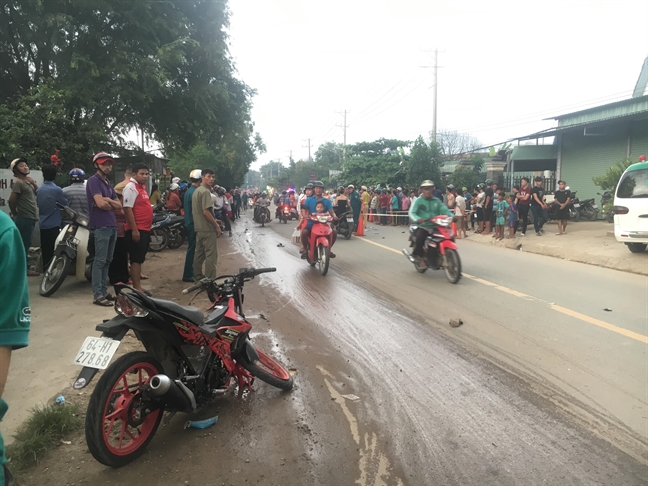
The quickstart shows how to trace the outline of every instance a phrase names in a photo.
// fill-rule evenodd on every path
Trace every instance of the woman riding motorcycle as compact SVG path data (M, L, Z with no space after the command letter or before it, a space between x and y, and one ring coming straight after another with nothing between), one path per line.
M430 180L426 180L422 182L420 187L422 192L421 196L416 199L409 210L409 217L412 223L418 225L415 235L416 239L416 245L413 254L420 258L420 267L425 268L427 267L423 250L423 246L430 229L432 229L436 226L430 221L436 216L441 215L454 216L450 210L438 199L433 196L435 184Z

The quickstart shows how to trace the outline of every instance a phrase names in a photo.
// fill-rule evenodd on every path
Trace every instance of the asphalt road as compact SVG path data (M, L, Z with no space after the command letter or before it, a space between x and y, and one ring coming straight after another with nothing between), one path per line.
M364 238L337 241L336 256L326 278L299 259L290 238L295 225L273 222L266 229L247 221L248 232L241 251L252 251L257 264L278 266L279 271L269 277L300 311L314 318L340 360L349 359L365 412L374 419L372 433L389 444L382 453L405 474L401 479L412 484L520 484L528 482L634 484L648 479L648 371L647 364L648 306L646 277L465 241L458 241L465 277L456 285L449 284L441 271L418 274L399 251L407 245L406 227L368 227ZM461 318L465 324L457 329L447 326L451 318Z

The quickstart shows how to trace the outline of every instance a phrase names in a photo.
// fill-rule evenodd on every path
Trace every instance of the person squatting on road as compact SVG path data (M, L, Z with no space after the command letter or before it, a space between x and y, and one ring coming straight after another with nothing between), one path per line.
M196 245L193 270L194 272L194 279L199 280L206 277L213 279L217 276L216 271L218 256L217 243L217 239L222 233L220 226L215 219L213 213L213 205L211 195L211 188L214 182L215 176L215 172L211 169L203 169L201 172L201 185L195 189L192 198L192 211L195 233L196 231Z
M66 206L68 202L64 195L63 190L54 183L57 173L57 168L50 164L43 166L42 170L44 182L42 186L37 189L36 195L39 212L40 243L42 259L42 265L44 272L48 267L54 252L55 243L61 228L61 211L57 203Z
M184 196L184 220L185 230L187 237L188 244L183 273L182 281L187 282L195 282L193 269L196 244L196 236L194 223L192 199L195 191L202 183L202 175L200 170L196 169L190 173L190 178L191 184Z
M25 260L27 265L26 272L26 276L38 276L39 273L29 268L28 257L37 216L37 210L36 191L38 187L37 183L29 175L30 171L25 158L17 158L12 161L10 167L15 177L8 202L11 215L13 215L14 222L20 234L24 246Z
M153 212L145 186L149 176L149 168L143 164L134 164L132 172L132 176L129 183L123 188L123 208L126 219L125 230L125 241L130 259L132 284L134 288L150 296L151 292L141 287L141 271L148 249L150 238L150 233L153 217Z
M94 234L95 254L92 269L93 304L101 306L113 306L114 297L107 291L107 283L110 264L112 260L117 237L116 220L114 210L122 207L117 195L107 178L111 171L114 161L110 155L104 152L98 152L93 159L93 163L96 173L87 180L86 190L89 212L89 223L88 227Z
M330 214L334 221L338 219L338 218L334 211L330 200L323 197L323 190L324 186L321 181L315 181L313 184L313 190L314 194L306 199L302 205L303 217L306 223L301 232L301 246L299 251L304 259L306 258L306 244L310 235L310 231L315 223L308 218L312 214L317 213L317 204L321 202L324 204L324 210ZM337 233L334 227L332 227L332 232L331 249L335 244ZM330 250L329 257L334 259L336 255Z
M422 182L420 187L422 192L420 197L417 198L412 205L409 212L409 217L412 223L419 225L415 233L416 243L413 254L419 257L419 267L423 269L427 267L423 246L428 234L427 229L431 229L435 226L430 220L436 216L441 215L453 216L452 212L443 204L441 200L433 196L435 186L432 181L428 180Z
M7 215L0 211L0 270L0 299L3 304L0 308L0 421L7 414L8 404L2 397L7 380L12 352L28 345L28 335L30 328L31 314L26 273L27 267L23 241L20 232L14 223ZM0 432L0 485L13 484L13 477L8 468L3 438Z

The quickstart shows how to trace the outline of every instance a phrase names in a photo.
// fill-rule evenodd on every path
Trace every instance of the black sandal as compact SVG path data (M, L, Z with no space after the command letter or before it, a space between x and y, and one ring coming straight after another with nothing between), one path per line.
M102 297L93 301L93 304L96 305L106 307L112 307L113 305L106 297Z

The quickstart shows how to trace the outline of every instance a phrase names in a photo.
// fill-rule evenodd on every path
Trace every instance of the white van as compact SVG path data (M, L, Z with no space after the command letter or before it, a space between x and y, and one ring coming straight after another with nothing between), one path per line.
M617 186L614 202L614 231L617 241L625 243L632 253L640 253L646 250L648 243L648 162L641 162L629 166L623 174Z

